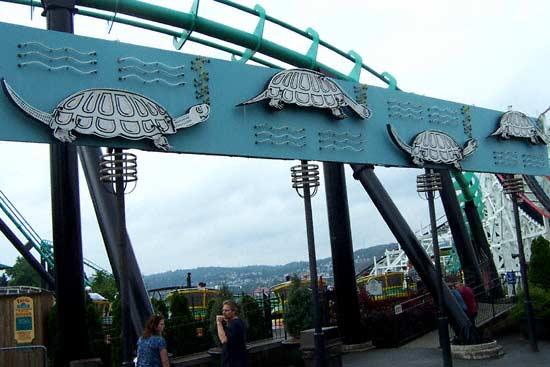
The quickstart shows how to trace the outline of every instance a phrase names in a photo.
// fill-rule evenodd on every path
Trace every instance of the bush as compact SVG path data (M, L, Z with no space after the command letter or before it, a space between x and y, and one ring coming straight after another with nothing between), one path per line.
M222 313L223 302L226 300L234 300L232 293L226 285L222 285L222 286L219 290L219 294L210 301L208 306L207 315L206 319L208 323L208 330L210 333L215 344L219 346L221 345L217 334L216 317L217 315L221 315Z
M167 341L168 348L174 355L179 356L194 352L195 352L198 343L196 339L196 328L192 314L188 307L187 298L183 295L176 292L171 295L169 304L170 312L170 318L166 322L165 336Z
M302 330L308 329L313 326L312 297L312 293L309 288L301 284L300 280L295 275L292 280L292 284L288 296L288 301L285 309L284 316L285 328L291 336L298 338Z
M550 291L550 267L548 266L550 263L550 242L541 236L540 236L534 240L531 245L531 256L528 271L528 279L530 283L545 290Z
M239 304L240 313L239 317L241 317L246 327L246 331L247 341L253 341L269 337L270 335L269 330L266 330L266 324L263 313L255 299L248 295L244 295Z
M529 289L529 293L532 304L534 316L543 319L550 320L550 292L542 288L537 286L531 285ZM512 316L517 320L521 320L525 315L524 293L522 290L518 295L518 302L516 306L512 312Z

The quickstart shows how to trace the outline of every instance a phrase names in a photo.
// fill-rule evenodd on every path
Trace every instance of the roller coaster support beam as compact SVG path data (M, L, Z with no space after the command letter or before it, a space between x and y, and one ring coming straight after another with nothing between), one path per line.
M434 170L441 175L442 188L440 191L441 198L457 252L459 256L464 274L465 283L473 289L478 290L483 283L479 266L479 260L467 231L465 223L452 181L450 174L448 170Z
M503 291L492 253L485 233L481 219L472 195L469 186L461 172L454 170L451 173L460 187L465 199L464 204L464 209L474 243L478 250L479 258L482 263L484 259L486 260L491 281L490 290L492 298L493 297L499 298L503 296Z
M336 292L336 299L338 326L341 335L345 344L357 344L363 341L360 331L356 326L360 324L360 319L353 252L353 248L344 168L342 163L332 163L324 162L323 166L328 217L334 280Z
M54 253L57 290L56 288L57 320L60 350L58 354L60 366L68 366L70 361L82 359L89 356L88 334L85 315L86 311L85 301L83 263L81 233L80 208L77 158L76 147L66 143L57 142L50 145L51 189ZM52 30L73 33L73 16L75 9L75 0L42 0L47 20L47 29Z
M118 246L119 239L117 229L113 224L117 222L116 213L116 203L113 197L100 181L98 169L101 155L101 148L79 146L78 151L100 228L109 260L118 289L121 290L121 282L127 282L129 290L129 297L128 301L133 330L136 336L140 334L147 319L151 316L153 312L135 255L133 251L130 239L125 228L122 229L126 243L122 248ZM122 258L125 262L125 274L121 274L118 265Z
M359 181L367 192L371 199L409 259L413 264L419 275L426 285L432 295L436 295L437 277L436 271L430 259L419 243L417 238L376 176L372 165L367 165L351 164L354 174L354 178ZM451 326L457 335L462 336L464 342L468 344L477 344L480 340L480 335L452 294L446 285L443 289L442 299L447 311Z
M26 246L22 243L1 218L0 219L0 230L18 251L34 270L38 273L41 278L47 285L49 289L54 290L55 288L55 281L52 275L46 271L44 265L43 267L30 252Z

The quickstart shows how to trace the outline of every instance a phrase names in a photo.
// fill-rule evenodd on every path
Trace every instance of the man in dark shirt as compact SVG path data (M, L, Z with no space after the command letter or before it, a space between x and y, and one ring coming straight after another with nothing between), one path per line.
M242 320L237 315L237 306L235 302L231 300L223 301L223 315L218 315L216 319L218 336L222 344L222 367L249 367L248 355L246 347L246 335L245 326Z

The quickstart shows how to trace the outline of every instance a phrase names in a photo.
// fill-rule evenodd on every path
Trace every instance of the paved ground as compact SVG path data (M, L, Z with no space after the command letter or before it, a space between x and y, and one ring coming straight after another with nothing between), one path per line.
M343 367L373 367L388 366L392 367L443 366L441 351L438 347L438 337L437 332L432 332L400 348L375 349L364 352L346 354L343 358ZM538 345L539 349L538 353L531 352L528 340L523 339L519 334L507 334L497 338L497 342L502 346L505 354L502 358L476 361L453 359L453 367L521 367L525 366L532 367L550 367L550 341L539 341Z

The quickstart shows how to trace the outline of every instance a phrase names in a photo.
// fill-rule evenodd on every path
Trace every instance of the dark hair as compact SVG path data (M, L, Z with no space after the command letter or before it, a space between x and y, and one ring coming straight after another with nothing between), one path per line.
M238 312L238 307L235 301L231 300L225 300L224 302L223 300L223 305L226 305L230 307L233 311Z
M161 315L152 315L147 321L144 330L143 329L142 337L151 337L149 336L154 335L158 334L157 330L158 326L163 319L164 321L164 317Z

